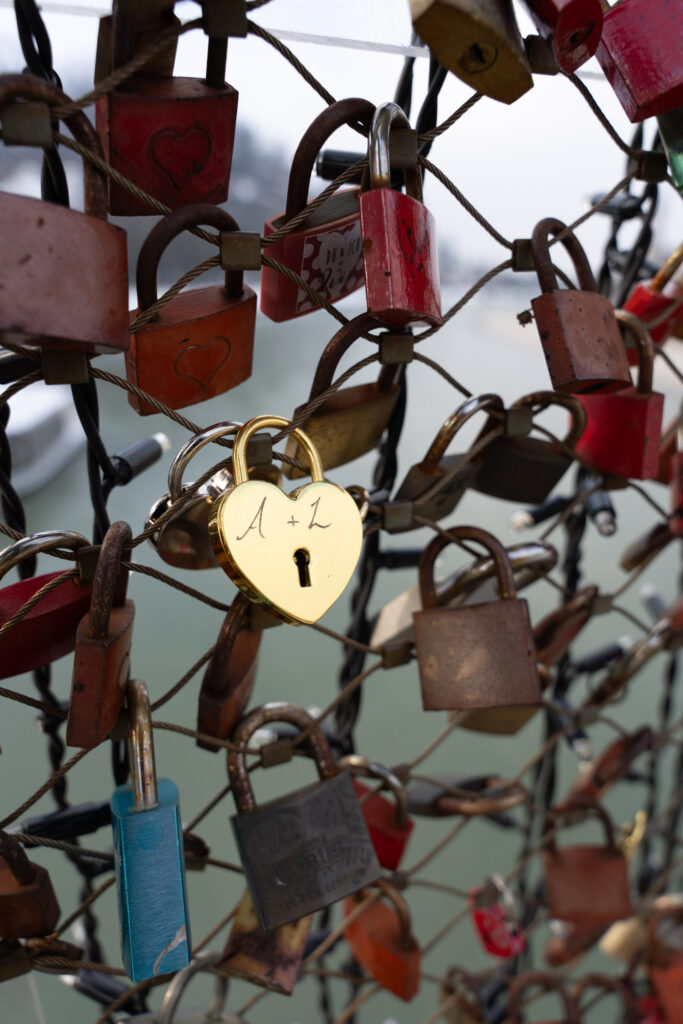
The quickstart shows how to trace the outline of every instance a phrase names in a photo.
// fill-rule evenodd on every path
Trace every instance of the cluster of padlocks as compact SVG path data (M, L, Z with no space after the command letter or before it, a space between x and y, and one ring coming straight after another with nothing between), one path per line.
M225 749L234 808L232 824L246 882L224 950L192 957L184 862L208 856L199 836L183 832L176 784L156 775L150 696L130 668L135 604L126 596L134 534L128 522L99 520L94 539L59 531L24 536L1 442L0 488L11 544L0 553L0 578L17 566L22 580L0 590L2 679L33 671L73 654L65 743L82 751L125 739L128 761L110 804L123 966L135 984L175 972L159 1012L129 1018L168 1024L191 973L207 968L219 973L217 1001L207 1020L234 1021L220 1010L227 975L290 995L311 952L313 914L341 902L341 935L357 964L378 986L408 1003L421 987L421 951L412 929L403 857L417 818L498 817L530 803L522 783L493 776L412 778L409 765L388 768L354 749L353 735L289 702L251 705L261 633L271 625L316 623L346 590L361 560L360 580L371 579L364 557L371 539L429 526L435 534L416 560L418 584L386 604L367 631L346 638L389 670L416 660L424 712L447 711L452 726L491 736L516 734L542 709L556 714L551 732L576 737L658 652L677 650L683 639L683 602L661 610L654 627L628 649L609 643L582 670L604 672L584 704L557 717L572 642L609 600L595 584L563 590L561 606L534 625L520 589L554 569L559 552L545 541L505 546L489 531L449 519L468 490L527 507L533 524L641 481L657 481L671 491L660 523L622 557L623 569L636 570L683 533L683 452L677 442L681 417L663 426L664 395L653 390L654 359L668 338L683 338L682 244L654 276L640 272L619 309L601 290L575 232L558 218L545 217L512 246L511 269L538 277L531 308L551 386L506 405L494 391L467 397L441 424L423 459L400 478L344 489L325 474L374 450L395 451L405 403L405 375L422 338L442 325L435 219L423 203L424 142L398 103L349 98L330 102L304 132L293 159L285 211L267 220L262 233L243 231L221 204L227 200L238 96L224 80L228 37L248 34L247 3L203 0L201 26L209 39L205 78L173 77L175 46L181 27L171 2L119 2L100 23L94 93L75 103L53 82L29 73L0 75L0 120L3 144L53 149L58 122L64 122L84 163L84 213L54 201L0 193L0 373L5 384L34 373L48 383L88 387L97 354L124 353L128 402L139 416L185 409L235 389L251 376L258 295L243 283L244 271L261 270L260 313L278 323L321 310L364 287L367 310L341 326L321 351L308 394L289 419L257 409L247 423L221 422L194 432L172 460L167 489L148 514L143 531L166 566L199 571L221 566L237 589L205 669L198 697L195 739L205 750ZM635 899L628 849L600 800L663 740L647 725L621 736L593 758L565 795L542 808L542 903L557 926L544 952L548 966L570 965L598 944L626 967L622 975L587 973L570 983L561 971L525 970L526 933L507 880L495 875L466 896L473 928L488 955L518 966L497 990L493 979L453 965L441 982L441 1015L454 1023L520 1021L531 988L558 992L565 1024L583 1020L584 993L597 989L617 996L626 1021L677 1024L683 1021L683 901ZM507 0L409 0L416 30L442 65L484 95L510 104L533 86L532 73L573 73L594 53L631 122L657 116L664 150L638 151L637 177L683 185L683 7L660 0L523 0L540 33L523 41ZM55 949L60 910L47 870L29 861L17 836L0 829L0 979L15 977ZM157 269L166 247L184 231L201 235L225 274L225 284L157 293ZM265 769L289 762L296 751L313 759L320 780L268 803L256 804L247 756ZM367 137L367 148L320 197L309 201L310 177L327 139L345 125ZM149 214L160 213L137 256L137 309L128 314L127 234L107 217ZM338 380L341 360L361 337L373 344L377 380L359 385ZM435 561L449 544L485 553L447 580L435 580ZM560 847L557 832L584 820L599 820L604 842ZM184 479L192 458L215 443L224 460L193 484ZM537 414L554 405L568 413L568 433L560 440L536 423ZM569 254L579 287L560 287L552 256L556 242ZM583 490L559 503L554 490L573 464L583 467ZM70 558L70 572L33 575L39 551ZM143 445L124 461L129 480L159 456ZM481 429L469 447L452 452L464 425L483 412ZM363 681L362 663L338 701L342 708ZM82 109L96 105L96 128ZM274 456L273 433L287 448ZM265 728L275 737L253 745ZM285 492L282 475L298 484Z

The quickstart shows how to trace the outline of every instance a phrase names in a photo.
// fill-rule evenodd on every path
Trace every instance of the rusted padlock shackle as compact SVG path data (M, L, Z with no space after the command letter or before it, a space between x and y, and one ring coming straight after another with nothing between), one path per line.
M19 840L4 830L0 830L0 859L5 862L16 881L22 886L30 885L34 881L35 871L29 860L25 851Z
M557 992L563 1002L565 1015L563 1024L580 1024L580 1018L576 1002L565 987L562 978L541 970L531 970L517 976L510 986L508 993L508 1024L521 1024L521 999L523 991L532 986L540 986L545 992L552 991Z
M481 1021L484 1022L486 1015L484 1002L480 988L474 975L458 965L451 967L447 972L443 982L441 994L443 1002L448 995L456 996L461 988L466 987L468 991L474 995L476 1010Z
M155 808L158 804L158 796L150 702L146 684L140 680L129 680L126 689L129 730L128 731L128 751L135 808L141 810Z
M314 376L308 400L310 401L317 397L332 384L334 375L340 361L352 344L356 340L369 330L387 326L366 311L343 325L328 343L320 357ZM394 366L383 366L378 379L378 386L380 390L388 390L394 382L398 367Z
M226 211L208 203L195 203L183 206L164 216L152 229L140 248L136 269L136 283L139 311L142 312L154 304L158 299L157 284L158 266L163 253L169 244L185 230L202 225L208 225L222 232L240 231L237 221ZM225 292L229 299L239 299L243 293L243 270L230 270L225 273Z
M158 1012L154 1018L156 1024L173 1024L177 1007L189 982L196 973L210 970L221 962L223 954L217 951L207 951L196 953L188 965L177 972L167 989ZM229 979L225 974L215 974L215 986L211 1001L205 1012L206 1021L222 1020L222 1011L227 998Z
M410 813L428 817L444 817L459 814L466 816L493 816L530 802L529 794L521 783L509 781L496 776L485 775L475 776L443 776L432 779L428 777L418 777L411 779L407 795ZM455 790L463 790L463 794L456 794Z
M473 526L461 526L452 528L435 536L421 554L419 562L419 585L424 609L439 607L433 576L435 559L449 543L455 543L459 540L472 540L487 548L495 562L499 584L499 591L501 600L516 598L516 590L511 565L505 549L495 537L487 531Z
M73 550L83 547L90 546L90 542L79 533L71 531L44 531L21 539L8 546L0 552L0 580L4 577L12 568L25 559L42 552L51 552L61 548L69 548Z
M627 310L615 310L615 317L625 332L631 335L636 345L638 353L638 380L636 389L639 394L650 394L652 390L655 350L646 324Z
M638 1024L639 1018L638 1009L635 996L631 988L624 980L614 976L593 972L579 979L573 990L572 995L580 1014L581 1010L581 999L587 988L600 988L606 991L612 991L621 999L625 1013L621 1024Z
M107 637L109 630L109 624L112 608L122 606L126 599L129 571L120 567L125 547L130 545L132 534L130 525L122 520L111 524L102 541L92 585L88 635L94 639L102 639Z
M558 852L555 833L557 829L553 827L557 821L570 816L575 812L582 811L595 813L603 824L607 840L607 848L613 852L618 851L614 829L611 819L600 803L581 794L577 794L572 800L565 803L558 807L550 809L546 814L544 825L544 833L550 832L550 836L544 847L547 851L557 856Z
M557 550L547 542L533 541L513 545L505 550L510 562L518 591L553 569L558 562ZM484 556L453 574L451 584L439 596L439 601L443 604L463 593L474 589L492 577L496 571L496 564L492 556Z
M50 107L69 105L72 101L67 95L51 83L28 74L9 74L0 76L0 110L10 103L17 100L32 100L46 103ZM84 204L85 212L102 220L107 221L107 200L108 188L106 175L89 160L83 156L84 184ZM60 118L68 128L75 140L88 149L96 156L105 159L97 132L83 111L79 110L66 114Z
M228 674L228 668L237 636L247 624L252 603L243 593L238 592L232 602L221 627L214 649L203 678L202 691L207 689L214 693L220 694L224 691ZM251 635L253 639L253 649L249 653L249 658L252 662L256 656L261 636L260 632L255 632Z
M310 180L318 153L331 134L345 124L352 125L358 121L369 131L375 111L375 106L367 100L359 98L347 98L329 105L321 114L316 117L304 134L294 154L289 179L284 219L289 220L301 211L307 205Z
M121 12L121 4L114 3L113 8L112 35L112 70L116 70L126 64L135 57L135 37L137 23L141 16L140 11L134 14L129 11ZM225 69L227 53L225 46L225 40L218 37L209 37L205 81L208 86L215 88L222 88L224 84ZM159 10L149 12L150 15L156 14L160 19L164 16L173 15L174 0L168 0L167 3L146 6L156 6ZM139 73L143 75L149 74L144 64ZM169 40L169 46L177 46L177 39ZM147 13L143 9L142 16ZM180 26L180 21L176 19Z
M370 188L391 187L390 132L394 126L410 130L410 124L404 111L398 104L390 102L378 106L375 111L370 129L368 151L370 174ZM422 177L418 165L414 167L405 168L403 173L407 194L421 202L423 198Z
M560 405L569 411L571 418L570 427L563 442L566 447L573 448L585 430L587 419L586 410L579 400L572 395L553 391L540 391L526 395L514 402L512 408L536 406L538 411L542 411L552 405Z
M380 878L373 883L394 906L400 925L400 937L397 944L410 950L414 944L412 933L412 923L410 911L407 902L395 886L385 878Z
M551 216L538 222L532 233L531 246L539 283L543 293L547 293L558 290L558 281L552 265L548 240L549 235L557 235L568 226L561 221ZM560 241L567 251L574 265L581 290L598 292L597 284L584 250L572 231Z
M486 409L494 409L504 412L504 404L501 397L491 392L469 398L460 405L446 420L442 425L419 466L423 471L428 472L431 468L436 472L439 464L455 435L466 422L479 411Z
M258 729L270 722L287 722L302 730L310 730L306 742L313 756L321 779L330 779L335 777L338 773L330 747L319 725L306 711L292 704L283 702L271 702L255 709L239 721L231 736L231 741L240 748L246 748L249 740ZM256 803L247 770L245 750L229 749L227 753L227 764L229 777L236 804L240 813L256 810Z
M337 761L337 768L344 770L349 770L352 775L360 775L369 779L381 780L394 796L396 802L395 827L399 829L405 828L408 816L407 796L403 785L397 775L388 768L364 755L350 754L343 757Z
M170 467L168 477L168 491L171 504L177 502L182 495L183 489L182 478L189 462L200 450L213 441L221 437L236 433L243 424L237 421L225 421L208 427L189 439L177 453Z
M566 803L571 803L576 796L580 795L597 801L607 788L623 777L635 759L641 754L652 749L655 738L653 730L647 725L628 735L620 737L609 745L593 759L590 768L579 776L573 785Z

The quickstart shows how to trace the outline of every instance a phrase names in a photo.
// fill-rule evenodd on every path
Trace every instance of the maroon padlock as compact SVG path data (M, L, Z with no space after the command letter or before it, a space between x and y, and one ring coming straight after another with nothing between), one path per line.
M587 425L575 448L577 457L593 468L620 478L655 479L659 469L659 447L661 439L664 395L652 391L654 350L645 326L631 314L621 310L616 313L618 320L637 342L639 353L638 384L613 394L577 395L587 413Z
M566 72L573 72L588 60L595 52L600 40L603 20L603 13L600 0L522 0L542 38L551 40L554 57L560 68Z
M380 865L389 870L398 869L408 841L415 825L408 815L407 794L400 780L392 771L363 755L351 754L344 757L337 762L338 767L350 770L353 775L357 774L382 782L392 793L395 801L389 801L379 792L361 802L364 817ZM353 785L359 800L371 792L370 788L353 778Z
M670 465L670 486L671 512L669 520L669 528L672 535L676 537L683 537L683 435L683 428L679 423L678 434L678 450L671 456Z
M367 305L368 312L383 323L401 326L416 322L441 323L438 260L434 219L422 202L422 181L418 163L404 172L408 194L404 195L390 187L390 159L389 138L393 126L409 129L409 123L402 109L395 103L386 103L377 108L374 115L369 140L370 189L359 196L360 221Z
M359 187L337 192L293 231L264 248L264 254L295 272L330 303L337 302L363 284L363 261L358 207ZM306 207L310 179L317 154L330 135L344 124L361 124L369 130L375 109L368 101L358 98L349 98L332 103L312 123L301 140L293 158L288 187L285 211L265 222L264 235L266 239ZM277 323L322 309L296 282L291 281L277 269L264 265L262 269L260 310Z
M543 294L532 300L532 308L554 390L572 393L619 389L632 384L628 362L612 303L598 292L597 285L584 251L575 235L571 232L561 240L576 268L580 289L559 289L552 263L548 238L565 230L566 224L554 218L544 218L534 228L531 242L535 266Z

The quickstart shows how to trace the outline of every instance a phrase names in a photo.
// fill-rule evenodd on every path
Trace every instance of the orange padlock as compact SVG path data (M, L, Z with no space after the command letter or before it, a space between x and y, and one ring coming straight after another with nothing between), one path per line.
M384 902L378 901L370 905L353 921L346 926L345 935L351 949L359 964L384 988L406 1002L412 1000L419 988L421 956L420 948L412 935L409 909L404 899L392 885L383 878L375 883L393 904L393 910ZM359 903L369 895L369 890L365 889L344 900L344 915L349 916Z

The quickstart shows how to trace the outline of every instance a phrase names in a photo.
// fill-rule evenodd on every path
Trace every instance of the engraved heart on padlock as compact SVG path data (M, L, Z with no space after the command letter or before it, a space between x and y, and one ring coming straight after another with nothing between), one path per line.
M203 344L194 344L182 349L175 358L173 366L176 375L197 384L204 392L209 390L217 374L230 357L232 350L232 342L224 336L213 336ZM183 339L182 344L190 339Z
M196 125L183 133L171 128L165 128L153 135L149 143L152 161L170 180L175 189L181 190L193 176L203 170L211 151L211 137L203 127Z

